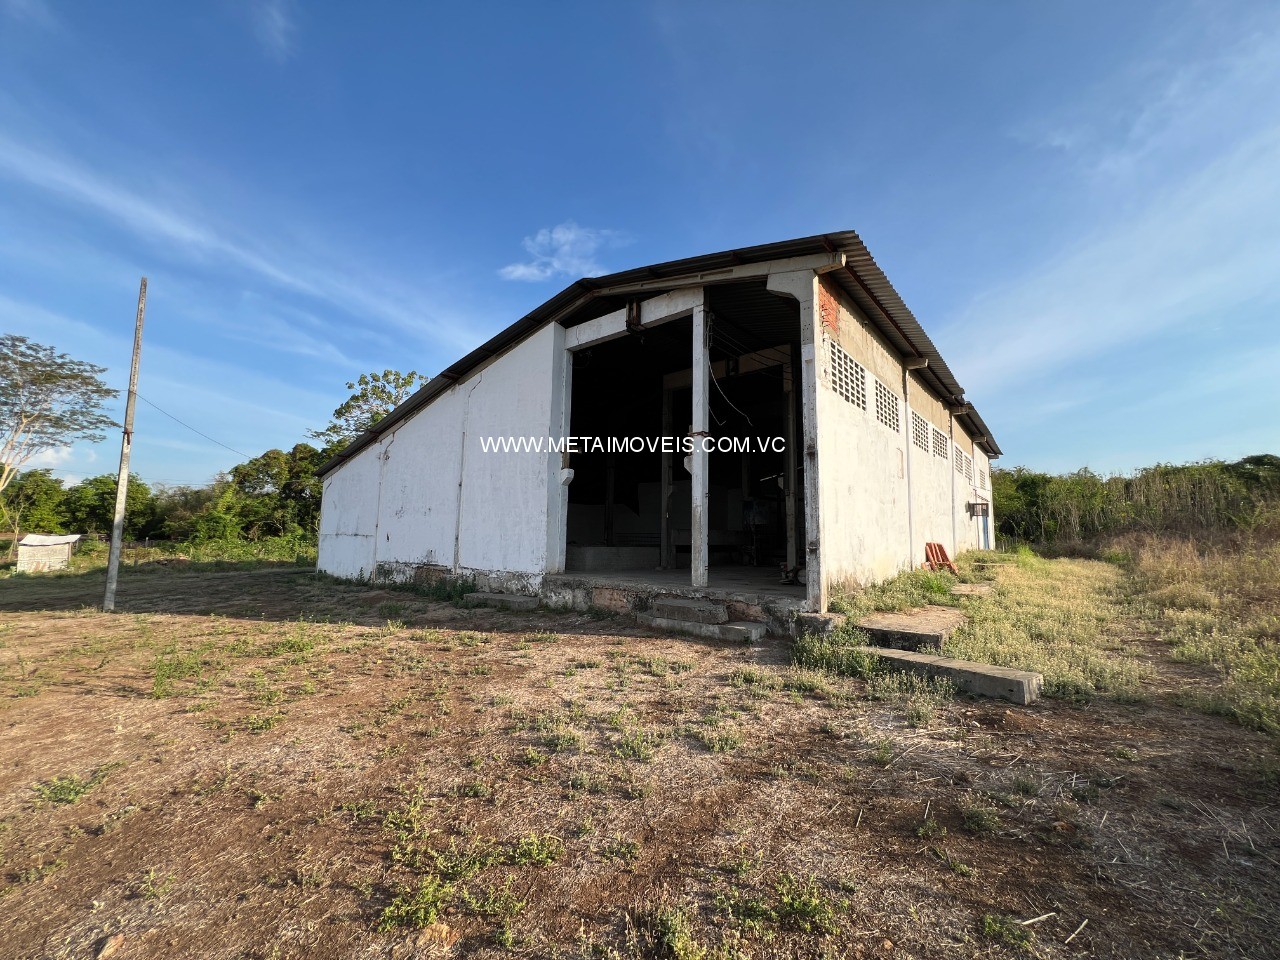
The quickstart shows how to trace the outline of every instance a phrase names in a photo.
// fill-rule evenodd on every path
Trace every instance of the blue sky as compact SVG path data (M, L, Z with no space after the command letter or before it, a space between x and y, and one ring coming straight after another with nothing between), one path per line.
M434 373L581 275L830 230L856 229L939 346L1006 452L1003 466L1116 471L1156 462L1280 452L1276 410L1280 340L1280 7L1273 3L740 3L380 4L224 0L193 4L0 0L0 326L109 367L113 385L125 386L138 276L151 278L140 396L246 455L293 444L324 423L358 373L388 367ZM141 403L133 469L150 482L201 483L240 460ZM114 471L118 440L47 455L42 462L69 479Z

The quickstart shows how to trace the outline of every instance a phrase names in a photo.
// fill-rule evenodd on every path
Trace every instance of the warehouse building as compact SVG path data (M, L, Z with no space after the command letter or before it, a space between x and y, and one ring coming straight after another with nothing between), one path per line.
M318 568L337 576L365 579L474 578L483 589L544 597L551 603L639 610L662 596L703 597L729 604L736 615L825 610L831 593L880 580L925 561L927 543L941 544L952 555L991 542L990 463L1001 451L955 377L854 231L727 251L578 281L451 366L324 466Z

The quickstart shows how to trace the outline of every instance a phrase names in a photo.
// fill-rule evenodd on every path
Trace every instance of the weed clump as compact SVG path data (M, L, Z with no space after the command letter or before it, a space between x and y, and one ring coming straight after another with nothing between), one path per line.
M102 783L111 771L118 768L121 764L115 763L99 767L89 778L83 778L73 775L57 776L33 786L38 802L53 805L66 805L73 804Z
M1020 948L1025 948L1031 943L1033 936L1030 930L1011 918L999 915L985 914L981 919L979 926L981 932L987 939L1013 947Z

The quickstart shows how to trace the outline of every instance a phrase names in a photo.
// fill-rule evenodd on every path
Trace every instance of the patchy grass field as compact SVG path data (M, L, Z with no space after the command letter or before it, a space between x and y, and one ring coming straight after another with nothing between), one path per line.
M974 606L976 628L955 642L1040 656L1060 695L1027 709L960 699L901 680L861 680L793 667L785 645L731 646L659 636L624 620L463 608L402 592L333 582L294 568L242 571L125 570L116 616L96 613L102 575L14 578L0 584L0 957L170 958L515 956L604 958L947 957L1264 957L1280 934L1280 761L1274 736L1197 710L1187 695L1220 688L1221 676L1152 631L1159 613L1122 599L1115 566L1059 561L996 567L997 596Z

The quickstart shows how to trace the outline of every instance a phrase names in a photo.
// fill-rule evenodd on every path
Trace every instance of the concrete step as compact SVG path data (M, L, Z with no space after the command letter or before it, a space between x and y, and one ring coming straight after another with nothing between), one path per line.
M530 611L536 609L540 600L536 597L522 595L487 592L473 592L465 595L464 602L468 605L482 605L520 611Z
M873 644L883 647L913 651L931 647L939 647L967 618L958 608L931 605L920 609L902 612L880 612L869 615L860 620L857 626L866 632Z
M991 583L982 582L980 583L958 583L953 585L951 589L952 594L958 596L991 596L995 589Z
M943 678L953 683L958 690L969 694L1007 700L1020 705L1030 704L1039 698L1043 685L1042 674L908 651L864 646L861 650L875 655L892 668L909 670L928 676Z
M655 629L701 637L743 643L760 642L766 635L766 626L762 623L743 621L720 623L705 623L694 621L662 617L641 613L636 615L637 621Z
M671 596L662 596L653 600L650 612L654 616L668 619L688 621L709 624L722 624L728 622L729 616L725 605L708 600Z

